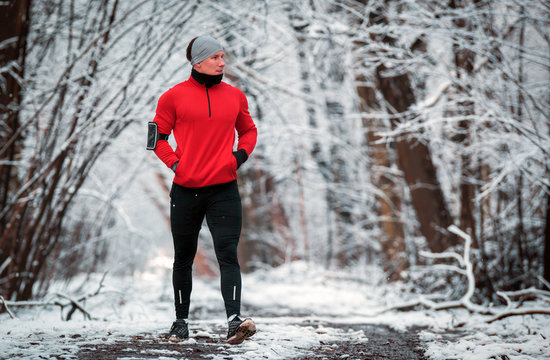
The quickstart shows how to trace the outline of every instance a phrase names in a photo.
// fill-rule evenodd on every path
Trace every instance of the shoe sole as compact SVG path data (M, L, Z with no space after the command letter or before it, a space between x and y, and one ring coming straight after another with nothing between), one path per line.
M180 342L188 339L189 337L180 338L175 335L170 335L172 336L167 336L165 337L168 341L173 342Z
M245 319L241 325L237 328L235 335L228 339L227 343L232 345L236 345L241 343L248 338L252 336L256 333L256 328L254 322L250 319Z

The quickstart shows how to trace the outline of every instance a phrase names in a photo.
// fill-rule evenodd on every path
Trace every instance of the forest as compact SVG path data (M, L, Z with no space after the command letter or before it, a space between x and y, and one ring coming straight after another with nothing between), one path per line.
M149 0L12 0L0 2L0 296L5 303L43 299L56 281L68 281L82 274L110 273L128 277L144 271L159 254L171 256L169 193L174 173L145 148L147 121L152 121L160 94L189 77L191 66L184 56L188 42L197 35L211 35L223 44L227 64L223 80L243 90L258 131L258 145L238 174L243 207L243 229L238 247L241 270L250 274L297 263L318 266L326 271L345 271L360 279L369 276L368 269L378 268L385 284L405 284L415 293L432 294L447 307L465 307L476 313L493 305L506 305L519 290L538 289L529 295L549 300L550 269L550 3L542 0L306 0L235 0L213 1ZM202 232L194 273L208 277L218 273L210 235L205 227ZM437 301L415 304L438 309Z

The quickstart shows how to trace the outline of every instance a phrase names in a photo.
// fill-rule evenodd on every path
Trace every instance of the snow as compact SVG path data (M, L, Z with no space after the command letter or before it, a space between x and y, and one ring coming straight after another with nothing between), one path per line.
M153 119L156 100L163 91L188 77L190 69L183 56L188 40L198 32L207 32L225 42L229 68L246 94L259 131L258 148L242 170L243 177L243 203L257 210L278 201L289 225L281 226L274 215L253 217L258 227L242 233L282 252L287 259L302 258L331 263L327 255L359 250L346 260L381 254L377 209L381 192L371 180L378 171L401 178L394 159L387 169L378 170L365 140L365 114L385 125L391 121L385 110L360 112L355 80L359 74L375 88L375 68L382 62L398 71L407 65L418 105L408 110L416 115L398 128L428 142L446 200L456 220L459 214L462 159L469 158L483 170L479 197L487 206L486 224L479 220L489 257L487 267L495 279L520 276L534 277L532 273L508 274L502 269L522 268L522 259L512 247L519 220L526 218L526 253L540 254L543 206L546 202L547 174L548 124L547 114L548 58L538 26L543 14L540 2L502 2L495 7L493 35L458 30L446 5L433 4L441 16L434 18L421 1L396 2L389 8L389 26L362 28L370 7L350 18L329 8L343 2L256 2L202 2L193 16L185 17L194 2L148 2L130 15L127 11L137 5L131 1L120 1L121 9L103 55L67 44L73 33L87 44L99 35L88 25L104 8L86 1L70 2L82 16L67 18L69 1L50 8L54 2L36 1L27 57L25 94L20 116L27 129L21 161L3 163L17 166L21 179L31 178L36 157L46 166L73 140L79 140L73 157L59 184L64 184L90 153L111 138L110 122L131 123L96 163L63 223L66 235L85 224L94 230L93 214L105 212L105 223L115 223L102 229L98 238L87 238L73 248L70 234L63 241L61 256L53 261L64 267L86 270L93 257L83 258L79 268L64 262L82 248L95 251L103 243L109 251L105 263L111 268L102 293L83 304L95 319L88 322L77 312L71 321L62 321L58 307L15 309L17 320L0 313L0 358L77 357L79 351L146 334L155 337L168 329L173 319L170 257L157 257L146 271L131 277L120 275L140 268L155 247L171 250L167 193L173 173L151 153L144 150L145 121ZM165 359L180 357L197 346L214 347L213 358L252 358L284 359L308 355L319 343L335 346L343 340L363 345L369 344L368 336L357 325L381 324L406 333L417 326L428 356L433 359L550 358L548 316L517 316L485 325L484 318L461 310L379 313L382 308L414 297L403 284L386 284L377 268L354 268L348 271L328 271L311 263L298 262L244 276L243 308L256 320L260 332L238 347L224 345L225 320L218 279L196 279L192 300L191 337L180 350L126 348L127 352ZM402 212L394 215L403 223L407 239L405 257L412 262L425 240L416 237L417 220L405 189ZM88 278L77 277L69 284L55 283L46 299L58 292L76 297L94 291L103 273ZM466 100L473 103L476 120L471 123L469 145L453 140L457 122L463 119L456 107ZM453 46L460 43L476 53L476 70L470 75L457 73ZM355 42L383 32L396 37L398 47L375 41L358 50ZM263 181L255 181L256 171L273 180L259 204L250 196ZM91 59L99 64L88 90L79 79L87 73ZM519 46L519 34L508 32L515 22L526 24L526 46ZM339 180L324 174L325 163L338 164ZM414 54L407 51L415 40L423 39L427 49ZM64 206L63 191L56 191L49 208ZM77 112L83 114L75 134L66 137ZM349 243L332 242L342 228L349 233ZM481 7L475 23L484 29L485 11ZM38 186L31 194L39 202L46 186ZM497 48L503 63L487 64ZM516 216L517 199L525 202L522 216ZM398 132L380 132L386 134L389 149ZM352 220L339 219L341 208L350 211ZM332 113L327 104L337 104L342 113ZM466 319L467 327L454 330L453 325ZM522 102L524 117L519 115L515 98ZM67 88L60 86L65 71L68 76ZM79 57L72 70L65 61ZM266 266L286 259L271 259ZM210 346L204 339L217 340ZM305 31L295 29L310 24Z
M457 339L445 340L440 336L429 331L421 332L421 338L429 343L426 355L433 359L444 359L459 358L475 360L495 358L500 359L504 355L511 359L550 359L550 322L548 317L538 315L534 316L513 317L491 324L482 323L479 317L470 315L464 311L459 311L454 316L461 317L471 317L469 326L466 330L466 334Z
M384 324L404 332L413 326L423 327L420 336L429 359L486 359L505 355L512 359L537 359L550 358L550 323L545 316L512 317L492 324L484 324L480 316L473 316L463 311L420 311L379 313L384 307L403 301L407 295L402 284L395 283L387 285L380 281L383 275L375 268L363 269L362 274L326 270L311 264L298 262L276 268L243 275L243 314L254 318L259 332L239 346L230 346L221 341L225 336L226 326L218 278L195 278L191 302L190 330L191 338L181 343L181 350L176 351L162 348L142 350L128 346L126 352L153 359L172 359L181 358L191 351L193 346L203 346L211 350L211 359L287 359L314 355L311 350L320 344L336 347L343 341L359 345L368 345L369 341L365 333L351 325ZM155 259L152 270L130 277L107 277L100 294L88 300L85 306L95 320L85 321L80 314L75 314L72 321L61 321L59 308L13 309L18 319L10 319L7 314L0 314L0 358L30 359L56 357L75 360L79 351L109 344L136 336L157 336L167 331L173 320L173 311L170 272L166 261ZM88 279L80 278L68 284L57 283L49 291L77 295L95 291L102 274L97 274ZM453 330L452 323L468 319L465 329Z

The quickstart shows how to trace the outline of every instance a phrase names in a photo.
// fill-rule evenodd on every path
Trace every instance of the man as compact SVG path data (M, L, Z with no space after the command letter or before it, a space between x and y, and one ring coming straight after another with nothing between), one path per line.
M228 319L227 343L238 344L254 334L256 330L254 322L250 318L243 319L240 314L241 294L241 277L237 254L237 248L242 222L242 209L237 183L237 170L249 157L256 144L257 130L248 110L247 99L242 91L222 81L225 64L223 48L219 42L209 36L200 36L191 40L187 48L187 59L191 62L192 70L189 79L175 86L162 95L159 100L154 121L150 124L148 149L154 149L155 153L175 174L171 191L171 208L170 216L174 247L173 281L176 317L169 334L169 340L178 341L189 337L188 319L192 281L192 265L197 248L198 236L202 222L205 216L212 236L221 275L221 290ZM177 144L175 152L166 140L172 131ZM233 151L236 130L238 134L237 150Z

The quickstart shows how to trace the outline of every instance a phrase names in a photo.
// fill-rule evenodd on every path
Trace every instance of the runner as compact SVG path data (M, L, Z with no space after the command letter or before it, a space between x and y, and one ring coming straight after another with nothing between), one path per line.
M237 249L242 223L242 206L237 184L237 169L248 159L256 144L257 130L248 110L247 99L242 91L222 81L225 64L223 48L217 40L207 36L200 36L192 39L187 48L187 59L191 62L192 70L190 78L168 90L159 98L154 121L149 123L147 148L152 150L175 174L170 195L171 199L170 216L174 248L173 282L176 318L169 332L169 339L175 342L189 337L188 320L192 282L192 265L196 252L200 228L205 216L212 236L221 275L221 290L228 319L227 343L238 344L254 334L256 330L254 322L250 318L243 319L240 314L241 296L241 277L237 254ZM166 139L173 132L177 146L175 152ZM237 150L233 151L236 130L238 134Z

